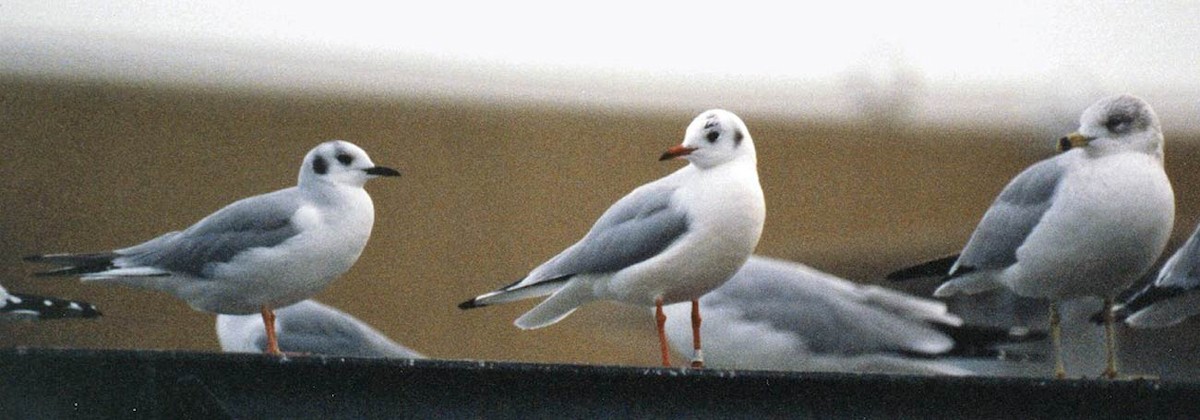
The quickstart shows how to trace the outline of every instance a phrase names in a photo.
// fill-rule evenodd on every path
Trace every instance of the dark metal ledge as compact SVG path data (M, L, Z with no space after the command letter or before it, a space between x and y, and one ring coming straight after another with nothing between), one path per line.
M957 378L675 369L430 360L390 360L323 357L292 357L284 361L264 355L150 351L41 349L1 349L0 354L0 418L371 418L472 418L717 417L991 418L1004 417L1036 418L1177 417L1200 418L1200 384L1152 381L1051 380L975 377Z

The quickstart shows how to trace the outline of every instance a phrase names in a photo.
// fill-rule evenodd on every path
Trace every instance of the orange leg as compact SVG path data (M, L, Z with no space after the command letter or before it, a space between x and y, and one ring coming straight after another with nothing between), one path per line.
M265 328L266 329L267 341L266 353L271 355L282 356L283 354L278 345L278 341L275 326L275 315L272 309L264 305L261 308L261 312Z
M701 323L700 309L698 299L691 300L692 308L691 316L692 318L693 345L694 353L691 362L691 368L704 368L703 353L701 347L701 335L700 331Z
M665 327L666 317L663 311L663 299L659 297L655 299L656 311L656 322L657 330L660 342L660 347L663 367L671 367L668 343L665 331Z

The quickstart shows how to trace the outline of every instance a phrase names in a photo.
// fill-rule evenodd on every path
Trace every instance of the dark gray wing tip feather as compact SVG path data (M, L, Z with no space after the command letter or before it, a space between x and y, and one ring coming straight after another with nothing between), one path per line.
M103 314L93 305L86 302L17 293L12 293L6 305L0 309L0 313L8 313L22 311L28 311L36 313L36 318L44 320L51 319L76 318L96 318Z
M488 305L477 304L475 297L471 299L463 302L457 305L460 310L466 310L481 307Z
M76 254L58 254L34 255L23 257L26 262L63 266L56 269L34 273L35 277L64 276L69 276L101 272L116 268L111 262L120 255L112 252L102 252L100 253Z
M1045 339L1049 336L1045 331L1031 330L1024 328L1013 328L1009 329L998 327L978 325L972 325L952 326L940 324L933 324L937 329L953 339L955 344L953 348L941 356L955 356L973 358L994 358L1002 353L994 348L1000 345L1040 341Z
M1114 318L1117 323L1122 322L1131 315L1156 303L1169 299L1187 292L1187 289L1176 287L1157 287L1152 283L1122 304L1113 309L1114 313ZM1099 310L1088 319L1098 325L1103 324L1105 318L1103 310Z

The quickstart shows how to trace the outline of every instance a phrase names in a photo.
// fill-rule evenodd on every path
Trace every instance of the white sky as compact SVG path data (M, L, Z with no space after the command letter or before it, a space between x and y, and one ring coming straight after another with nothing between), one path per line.
M1038 89L1058 81L1085 92L1200 92L1200 2L1044 1L1019 0L910 2L882 1L792 2L766 1L718 2L670 2L615 0L594 3L501 1L497 2L430 1L412 4L360 1L318 2L217 0L154 2L130 0L88 1L26 0L0 3L0 73L45 71L46 63L62 66L53 54L72 54L92 39L97 46L107 37L146 42L157 57L149 63L174 68L199 66L195 46L281 53L325 62L393 60L445 63L456 69L485 68L511 73L530 72L568 79L598 74L632 74L642 78L780 81L837 84L850 70L877 75L901 67L918 71L926 84L939 87L994 86L1034 83ZM83 72L96 72L93 62L111 55L92 50L86 58L69 62ZM73 39L74 45L60 45L64 35Z

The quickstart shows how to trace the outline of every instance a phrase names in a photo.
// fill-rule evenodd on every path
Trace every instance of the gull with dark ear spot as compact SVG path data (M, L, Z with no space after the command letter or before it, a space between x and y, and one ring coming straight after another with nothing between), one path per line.
M1055 376L1066 376L1060 357L1058 301L1091 295L1105 299L1107 367L1102 375L1112 379L1117 376L1115 335L1111 307L1116 296L1153 266L1167 243L1174 221L1174 194L1163 167L1163 136L1157 116L1146 101L1128 94L1104 98L1083 111L1079 130L1058 140L1063 153L1033 165L1012 179L989 208L959 256L892 273L890 278L901 279L930 271L924 268L942 266L953 260L945 277L946 282L934 292L936 297L976 293L1004 287L1022 296L1051 299L1050 323L1057 359Z
M323 143L308 152L303 161L296 186L239 200L202 219L187 229L168 233L138 245L105 252L82 254L49 254L26 257L27 261L61 266L37 276L78 276L86 282L117 284L166 292L185 301L196 310L225 314L260 314L265 321L269 353L280 355L273 326L274 308L290 305L315 295L354 264L365 246L372 230L374 218L373 202L363 186L370 178L399 176L396 170L375 165L360 147L345 141L336 140Z
M637 188L608 209L581 240L539 266L517 282L459 304L462 310L547 295L551 296L514 321L522 329L541 328L560 321L582 305L597 300L611 300L629 304L655 307L663 366L670 366L662 308L665 303L692 302L694 367L703 366L699 332L700 320L697 298L727 281L749 256L760 238L765 217L765 203L758 179L755 146L745 125L735 114L722 110L704 111L688 126L682 144L668 148L659 160L685 158L691 163L666 177Z
M4 287L0 285L0 321L21 320L45 320L69 318L95 318L102 314L91 304L86 302L19 293L10 293Z

